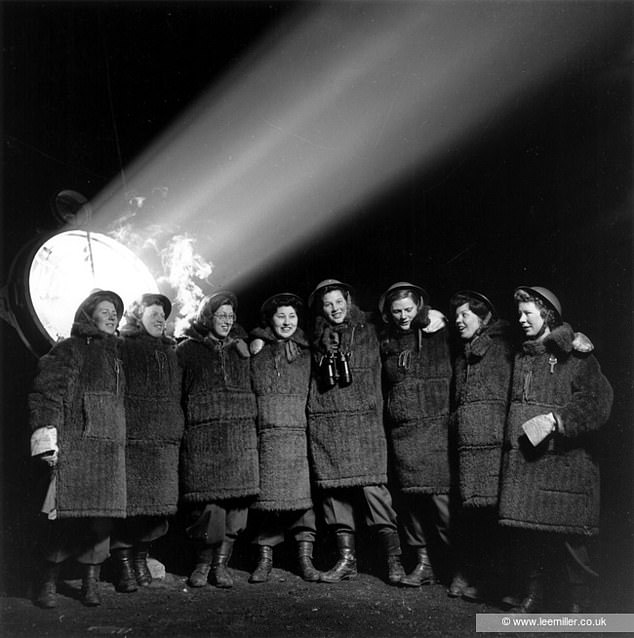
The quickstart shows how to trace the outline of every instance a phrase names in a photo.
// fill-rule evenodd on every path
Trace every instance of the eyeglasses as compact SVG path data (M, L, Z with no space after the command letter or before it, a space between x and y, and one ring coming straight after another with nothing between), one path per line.
M235 319L236 315L231 313L217 313L213 314L213 317L221 321L229 321L233 322Z

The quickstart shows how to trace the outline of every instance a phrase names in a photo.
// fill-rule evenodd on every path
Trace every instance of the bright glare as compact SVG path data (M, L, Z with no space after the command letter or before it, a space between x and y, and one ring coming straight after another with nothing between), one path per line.
M145 292L158 292L157 284L146 266L126 247L102 234L75 230L58 234L50 238L38 249L32 262L28 277L30 299L37 316L47 334L54 342L69 336L76 310L82 301L96 288L112 290L121 297L126 307L136 298Z
M353 2L303 3L301 12L257 47L126 171L126 188L138 194L132 223L143 225L145 200L158 186L167 197L162 213L150 216L154 229L174 224L180 232L196 237L198 253L215 264L211 284L216 287L239 287L293 253L309 254L311 242L353 216L362 215L365 207L406 175L458 162L463 145L482 141L536 92L553 85L575 64L578 69L618 27L619 12L600 11L600 3L540 2ZM113 183L106 198L93 202L99 228L106 228L121 217L126 194Z

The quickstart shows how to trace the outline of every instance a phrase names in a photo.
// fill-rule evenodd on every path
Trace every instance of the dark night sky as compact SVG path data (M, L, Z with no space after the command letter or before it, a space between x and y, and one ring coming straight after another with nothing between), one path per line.
M311 249L266 273L242 292L245 320L253 320L260 301L283 288L307 295L318 280L335 275L357 287L362 305L370 307L383 289L396 280L410 279L429 289L435 306L447 312L447 298L458 288L475 287L497 299L504 314L511 315L510 294L519 283L546 285L559 294L567 320L591 336L602 364L617 393L607 444L605 525L620 549L627 546L631 563L631 488L612 490L622 465L631 484L632 306L632 3L596 2L597 20L604 11L622 13L622 29L595 45L593 59L569 65L564 77L515 107L430 170L411 170L401 181L369 206L365 214L316 242ZM3 256L3 283L18 249L41 231L54 229L48 199L66 187L93 197L198 96L234 64L265 31L297 9L293 3L261 2L155 2L2 2ZM15 365L28 351L3 323L4 421L23 419L23 390L33 373L33 364ZM607 557L608 564L618 565L617 551ZM561 2L562 10L573 10L574 3ZM16 444L13 436L5 435L5 443Z

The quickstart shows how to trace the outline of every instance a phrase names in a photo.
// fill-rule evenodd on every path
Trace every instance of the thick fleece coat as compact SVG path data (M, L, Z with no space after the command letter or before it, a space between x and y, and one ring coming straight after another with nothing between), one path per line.
M573 347L574 334L569 325L565 324L556 328L541 341L527 341L515 357L510 408L505 438L500 501L500 520L503 525L568 534L594 535L599 532L599 470L595 453L596 440L600 428L609 417L613 395L611 387L593 354L577 352ZM560 425L559 432L548 437L536 448L531 445L522 429L522 424L532 417L552 412Z
M482 507L497 506L504 430L508 410L513 362L513 352L508 322L498 320L485 327L474 339L466 343L462 352L457 356L454 367L455 391L455 410L452 421L456 431L459 487L462 505L466 507Z
M311 359L308 341L299 328L290 340L278 340L270 328L253 330L251 337L265 341L263 349L251 358L252 383L257 398L260 492L254 508L268 511L305 510L312 506L308 460L306 406L310 376Z
M314 350L308 406L308 424L311 465L316 485L321 488L330 488L386 484L387 460L387 449L382 417L381 375L378 338L375 327L357 307L351 306L349 317L339 326L329 326L325 319L317 317L313 342ZM327 336L330 331L339 334L340 349L351 352L349 362L352 374L352 383L346 387L336 386L327 390L322 387L320 377L320 363L326 352Z
M118 337L99 331L84 313L77 313L80 318L72 327L72 336L55 345L49 353L40 359L37 374L32 391L29 396L30 426L33 430L43 427L57 427L59 453L56 487L57 518L104 517L125 517L127 512L125 451L126 429L124 406L125 379L120 359Z
M178 501L178 476L179 452L184 426L184 417L180 401L182 376L177 360L174 342L166 337L153 337L141 328L130 327L121 331L123 337L121 351L127 382L125 396L127 431L126 455L127 499L127 516L161 516L175 513Z
M181 473L180 477L181 497L185 502L202 503L257 495L259 487L256 418L256 399L251 386L249 353L245 342L246 334L240 326L234 325L228 337L222 340L214 339L210 334L204 335L193 326L189 330L187 339L177 346L177 353L183 372L183 404L186 420L183 442L181 449Z
M452 371L447 329L443 320L443 325L432 331L419 326L405 332L391 326L381 340L381 350L386 395L387 431L394 470L401 490L406 493L433 494L449 494L450 488L449 430L450 390Z

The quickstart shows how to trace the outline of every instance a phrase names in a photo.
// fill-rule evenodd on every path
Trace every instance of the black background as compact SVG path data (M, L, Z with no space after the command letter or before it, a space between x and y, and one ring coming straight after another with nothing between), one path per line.
M308 254L296 254L240 291L243 324L251 328L261 301L274 292L290 289L306 297L318 280L333 276L354 284L362 307L370 308L387 285L403 279L419 283L431 293L433 305L447 313L449 295L459 288L476 288L492 296L505 316L513 319L512 290L520 283L549 286L561 298L565 319L592 338L598 358L616 393L613 413L604 437L601 565L604 590L617 601L631 600L634 569L632 534L632 70L632 7L630 3L596 3L597 11L621 12L623 27L599 45L592 64L569 65L565 78L520 104L440 166L409 173L358 217L315 242ZM2 3L2 120L3 142L2 203L2 285L21 246L56 225L49 208L50 197L64 188L75 189L91 199L192 101L234 64L267 29L296 9L291 2L161 2ZM3 564L19 566L21 551L28 551L28 438L25 399L37 362L13 329L1 321L2 336ZM3 588L11 593L22 591L24 580L17 570L5 568Z

